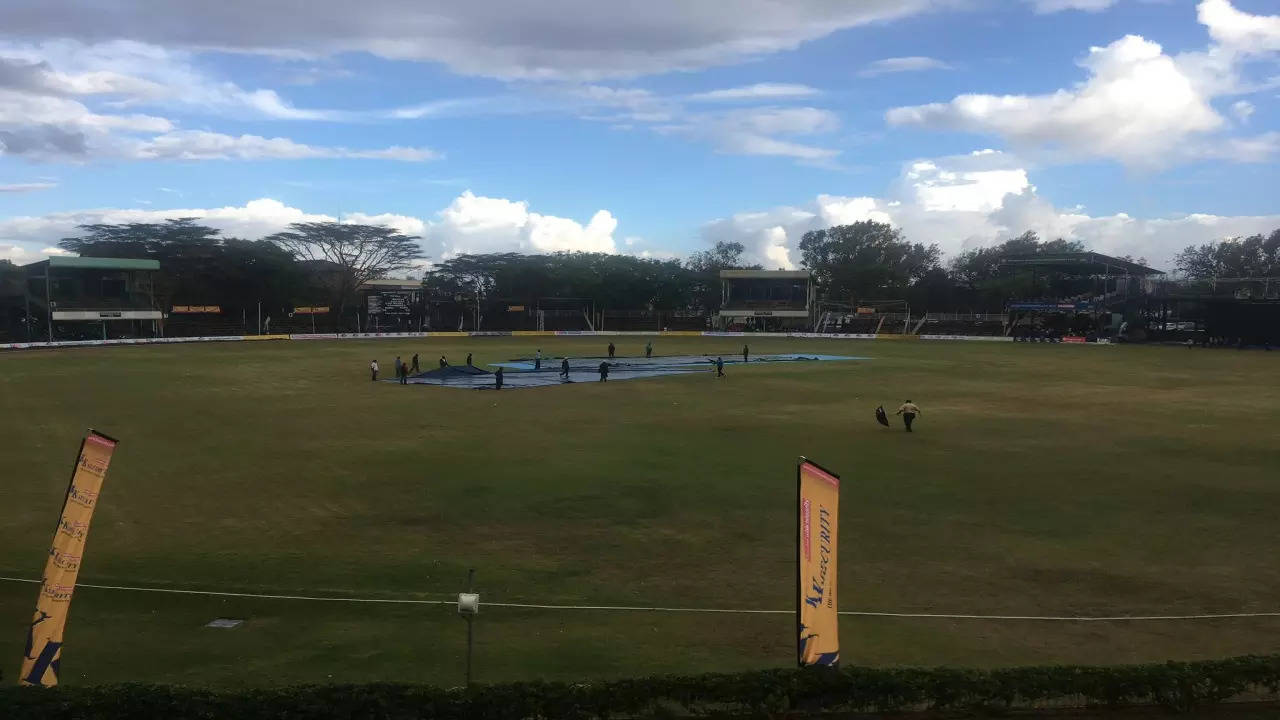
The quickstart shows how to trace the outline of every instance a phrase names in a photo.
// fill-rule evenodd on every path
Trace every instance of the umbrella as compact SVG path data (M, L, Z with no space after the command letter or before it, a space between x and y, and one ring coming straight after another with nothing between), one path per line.
M881 406L878 406L875 411L876 420L882 425L888 427L890 426L885 409Z

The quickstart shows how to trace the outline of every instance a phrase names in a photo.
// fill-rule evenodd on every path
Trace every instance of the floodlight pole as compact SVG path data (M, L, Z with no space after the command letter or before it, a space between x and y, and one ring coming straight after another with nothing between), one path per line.
M257 304L257 321L258 327L257 334L260 335L262 334L262 327L261 304L260 300Z
M53 334L52 319L53 307L51 299L51 282L52 262L48 259L46 267L46 273L45 277L46 283L46 301L48 340L51 344L53 341Z

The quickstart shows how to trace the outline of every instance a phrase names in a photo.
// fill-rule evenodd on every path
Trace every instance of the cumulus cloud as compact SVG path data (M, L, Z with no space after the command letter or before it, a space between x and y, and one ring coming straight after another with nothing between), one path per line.
M1202 0L1197 15L1214 42L1204 50L1169 56L1156 42L1131 34L1104 47L1095 47L1078 63L1088 72L1088 79L1072 87L1041 95L964 94L944 103L894 108L885 115L889 124L997 135L1024 152L1074 160L1080 158L1111 158L1134 166L1151 167L1223 153L1214 149L1250 141L1246 138L1221 139L1219 132L1230 128L1210 103L1215 98L1274 86L1278 80L1251 83L1240 79L1242 68L1250 57L1275 54L1280 48L1280 16L1253 15L1237 10L1226 0ZM1266 150L1266 143L1251 142L1252 151ZM1246 153L1233 152L1226 155L1243 157Z
M1079 208L1058 208L1038 194L1027 173L1011 155L988 150L964 156L909 162L884 197L856 197L821 195L805 205L742 213L706 224L701 233L708 244L723 240L743 242L749 259L770 268L790 268L800 264L799 241L806 231L865 220L891 223L901 229L912 242L937 243L948 257L969 249L992 245L1032 229L1047 239L1060 237L1083 241L1090 249L1109 254L1144 256L1157 267L1170 268L1173 255L1187 245L1270 231L1280 226L1280 214L1231 217L1200 213L1142 220L1123 213L1095 217Z
M192 217L233 237L258 238L283 230L291 223L337 221L384 225L419 238L425 255L436 261L465 253L502 252L548 253L560 251L619 252L613 237L618 222L608 210L599 210L586 222L531 211L527 202L480 196L467 190L429 219L393 213L351 213L338 218L324 214L310 213L269 198L256 199L243 205L214 208L134 209L97 209L0 219L0 256L20 260L56 250L51 248L60 238L77 235L79 225L97 223L161 222L167 218Z
M886 115L890 124L994 134L1007 138L1017 146L1070 152L1073 156L1112 157L1136 165L1154 165L1163 162L1191 136L1220 128L1224 121L1158 44L1131 34L1105 47L1094 47L1080 63L1090 74L1090 79L1078 87L1045 95L960 95L948 103L895 108Z
M1203 0L1197 7L1198 21L1207 27L1211 37L1221 46L1238 52L1256 54L1280 51L1280 15L1254 15L1238 10L1227 0Z
M68 0L46 0L35 13L22 3L0 3L0 27L13 36L74 39L88 43L116 38L188 48L271 54L280 57L326 56L346 52L367 52L389 59L440 62L458 72L508 78L598 78L706 68L789 49L839 30L916 14L936 5L930 0L865 0L855 3L833 3L826 0L739 0L729 12L719 5L679 0L655 0L645 3L601 3L596 0L547 0L536 4L514 0L480 0L462 3L405 3L398 0L369 0L357 4L338 0L313 0L301 14L294 5L233 0L211 3Z
M584 251L612 253L617 252L613 236L618 221L606 210L599 210L585 225L575 220L531 212L527 202L479 196L467 190L440 212L430 226L429 236L443 245L446 257L466 252L472 253L509 251L528 252Z
M948 70L953 69L951 65L945 62L934 58L921 56L886 58L872 62L859 72L860 77L872 77L885 74L934 70Z

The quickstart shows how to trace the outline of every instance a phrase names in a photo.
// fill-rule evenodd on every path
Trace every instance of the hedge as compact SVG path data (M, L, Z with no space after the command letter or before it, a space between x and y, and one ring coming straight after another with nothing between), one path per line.
M1276 698L1280 692L1280 654L1221 660L1105 667L1063 666L990 669L844 667L839 670L776 669L741 673L658 677L585 683L524 682L449 689L401 684L325 685L262 689L214 690L175 686L129 684L47 689L0 687L0 716L7 718L71 719L196 718L203 720L328 720L362 718L382 720L465 720L586 719L799 713L808 716L831 712L871 712L925 710L996 711L1033 707L1158 705L1182 713L1243 696Z

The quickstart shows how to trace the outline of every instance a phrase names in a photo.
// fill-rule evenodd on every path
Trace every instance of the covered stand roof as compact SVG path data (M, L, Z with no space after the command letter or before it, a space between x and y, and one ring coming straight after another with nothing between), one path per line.
M1009 256L1002 261L1001 266L1030 267L1078 275L1099 276L1140 276L1163 275L1165 272L1126 260L1093 252L1080 252L1076 253L1043 253Z
M808 279L811 275L810 271L804 270L789 271L781 270L770 271L764 270L732 269L734 270L721 270L719 274L721 279Z
M29 269L45 266L54 268L85 269L126 270L134 271L141 270L159 270L160 264L158 260L150 259L124 258L53 256L46 260L22 266Z

